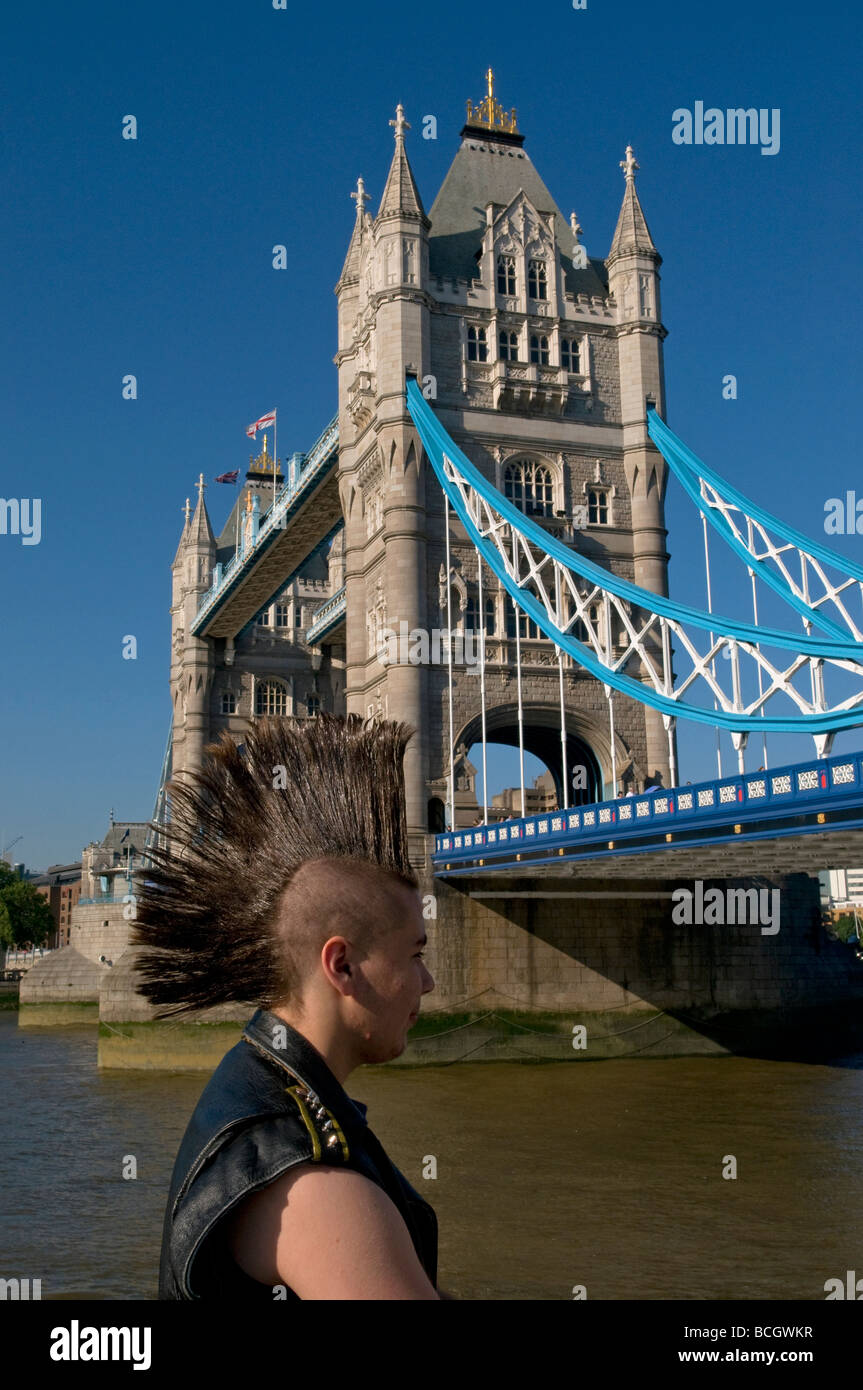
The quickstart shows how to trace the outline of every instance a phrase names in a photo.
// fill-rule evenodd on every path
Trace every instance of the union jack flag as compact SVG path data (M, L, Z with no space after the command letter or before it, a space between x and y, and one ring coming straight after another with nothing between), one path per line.
M216 476L214 480L218 483L235 484L237 481L239 474L239 468Z
M246 432L248 437L255 439L258 430L275 424L276 420L276 409L266 414L255 422L248 426Z

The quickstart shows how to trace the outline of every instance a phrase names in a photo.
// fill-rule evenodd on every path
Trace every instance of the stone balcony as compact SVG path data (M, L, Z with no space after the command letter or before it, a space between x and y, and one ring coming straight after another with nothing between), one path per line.
M467 362L467 384L490 388L493 409L514 412L526 409L556 416L562 416L573 387L583 392L586 378L574 376L562 367L499 360L487 363Z

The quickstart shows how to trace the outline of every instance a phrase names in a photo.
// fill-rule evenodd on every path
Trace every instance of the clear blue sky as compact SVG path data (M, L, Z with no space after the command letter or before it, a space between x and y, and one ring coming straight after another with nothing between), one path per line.
M336 284L355 213L349 194L362 174L376 209L393 146L389 120L400 100L413 127L407 149L427 209L456 150L467 98L480 99L489 63L505 106L516 105L528 151L565 215L576 209L590 255L607 255L624 185L618 163L630 141L640 163L639 194L661 255L669 424L702 456L800 529L823 537L824 499L863 486L857 421L860 393L859 112L860 18L848 3L589 3L585 12L562 0L471 8L451 0L432 5L340 4L274 10L270 0L47 4L6 7L0 23L2 82L2 467L0 495L42 498L44 535L37 547L0 535L3 676L0 829L30 867L77 858L85 842L103 835L112 805L119 818L149 818L168 727L170 565L193 480L247 464L247 421L278 404L280 455L308 446L335 410ZM695 103L781 109L781 151L766 157L755 147L675 146L672 111ZM700 533L687 500L673 491L668 506L673 594L703 603ZM684 778L712 773L709 736L681 730ZM716 607L742 611L747 592L738 574L717 578ZM228 513L233 491L211 485L207 495L216 528ZM270 267L273 244L286 244L293 269L279 274ZM721 377L738 375L739 400L721 400ZM139 400L121 400L123 374L138 376ZM421 117L438 116L439 140L421 139ZM137 116L138 141L120 139L124 115ZM124 635L137 636L138 660L122 660ZM811 743L788 742L787 757L808 756ZM859 537L834 542L860 559Z

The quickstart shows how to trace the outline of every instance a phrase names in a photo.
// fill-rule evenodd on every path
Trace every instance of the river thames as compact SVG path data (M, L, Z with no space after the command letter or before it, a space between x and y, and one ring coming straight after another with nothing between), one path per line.
M580 1285L589 1299L741 1299L824 1300L826 1280L863 1272L863 1208L859 1196L863 1157L863 1053L827 1066L728 1057L564 1063L468 1062L445 1066L366 1068L351 1075L346 1090L369 1107L368 1121L400 1168L437 1210L440 1230L440 1286L460 1299L569 1300ZM0 1277L42 1279L42 1298L147 1299L155 1297L161 1225L170 1173L183 1130L206 1080L205 1073L98 1071L95 1028L18 1029L14 1012L0 1013L0 1203ZM435 1158L438 1177L424 1180L423 1171ZM130 1157L136 1161L137 1178L123 1178Z

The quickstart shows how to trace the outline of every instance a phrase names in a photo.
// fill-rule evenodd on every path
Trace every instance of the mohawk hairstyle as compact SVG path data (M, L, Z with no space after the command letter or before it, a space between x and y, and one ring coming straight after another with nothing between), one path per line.
M415 889L418 882L409 862L403 767L404 750L414 730L402 723L323 714L310 721L259 719L238 744L226 730L207 750L202 771L170 783L171 813L167 844L150 850L150 866L138 895L133 945L144 948L137 957L138 991L161 1008L156 1017L174 1016L234 1000L270 1007L296 987L277 922L280 896L304 862L337 858L375 866Z

